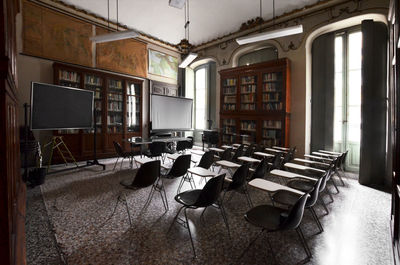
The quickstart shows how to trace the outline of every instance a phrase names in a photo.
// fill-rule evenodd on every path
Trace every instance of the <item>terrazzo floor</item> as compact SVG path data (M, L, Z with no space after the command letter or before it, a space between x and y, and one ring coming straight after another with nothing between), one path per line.
M142 209L150 189L125 190L118 184L121 180L133 178L135 169L130 169L127 162L123 164L122 170L112 170L114 159L100 161L108 165L104 172L99 166L47 176L45 184L27 190L27 217L26 222L27 264L275 264L273 257L267 246L265 235L260 237L244 256L239 260L239 256L260 230L246 222L243 217L248 208L244 195L237 193L225 205L231 232L230 238L218 209L209 208L205 215L205 222L200 221L201 210L188 210L188 216L198 257L194 259L187 230L178 224L173 224L171 231L167 233L173 219L179 208L179 204L173 199L180 179L166 179L165 183L169 205L169 211L165 212L159 194L156 193L148 208ZM348 179L345 187L339 187L340 193L334 195L335 201L328 205L331 214L327 215L319 204L315 208L325 231L320 234L309 212L306 210L301 226L314 257L306 264L393 264L392 257L389 225L391 196L387 193L361 185L355 179ZM306 256L294 230L268 234L275 253L276 264L298 264L303 262ZM271 203L265 192L248 188L254 205ZM121 191L126 193L133 223L129 225L127 212L124 205L119 204L112 214ZM196 178L196 185L201 187L205 183ZM187 183L184 190L190 187Z

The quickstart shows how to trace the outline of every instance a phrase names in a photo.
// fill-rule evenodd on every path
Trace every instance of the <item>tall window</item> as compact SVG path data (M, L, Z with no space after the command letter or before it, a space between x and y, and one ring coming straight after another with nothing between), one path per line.
M348 158L346 162L349 169L357 170L359 166L360 132L361 116L361 64L362 34L360 30L354 31L355 30L342 32L335 37L335 82L334 113L334 144L337 151L344 151L349 150Z
M200 129L198 130L206 129L207 111L206 107L207 105L207 67L201 67L195 71L195 106L194 104L195 111L194 109L195 115L195 129Z

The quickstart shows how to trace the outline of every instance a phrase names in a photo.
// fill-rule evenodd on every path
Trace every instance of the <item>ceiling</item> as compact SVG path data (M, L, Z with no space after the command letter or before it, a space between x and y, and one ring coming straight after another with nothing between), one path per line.
M259 16L260 12L260 0L189 0L190 29L189 40L191 44L196 45L221 37L229 33L237 31L242 23ZM184 9L179 9L169 6L168 0L119 0L118 17L118 21L132 29L140 31L167 42L174 44L179 43L181 39L185 38L185 31L184 29L185 17ZM66 3L95 14L107 19L107 0L62 0ZM278 16L284 13L319 2L319 0L275 0L275 15ZM271 19L273 15L273 4L272 0L262 0L262 17L265 21ZM117 0L109 0L110 5L109 10L109 14L110 21L116 21L117 15L117 10L116 8Z

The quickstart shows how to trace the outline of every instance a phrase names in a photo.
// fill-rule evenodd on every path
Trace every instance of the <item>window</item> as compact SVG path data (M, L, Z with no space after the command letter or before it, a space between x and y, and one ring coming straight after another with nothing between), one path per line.
M201 130L206 129L207 111L207 71L208 67L202 67L195 70L195 96L194 107L195 125L195 129Z
M337 34L335 38L335 75L334 120L334 145L336 150L341 152L349 150L349 154L346 162L348 169L357 170L359 166L360 132L361 116L361 64L362 34L360 30L349 30Z
M276 48L274 47L267 47L269 48L264 48L256 50L253 51L245 54L240 57L238 63L239 66L248 65L257 63L269 61L278 59L278 53Z

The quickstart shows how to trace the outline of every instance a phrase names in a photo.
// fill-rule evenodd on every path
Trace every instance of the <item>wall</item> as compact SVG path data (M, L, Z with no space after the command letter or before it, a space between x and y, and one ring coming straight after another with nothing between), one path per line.
M309 131L310 95L308 89L310 82L307 77L307 69L309 65L308 61L309 51L307 51L307 40L316 30L327 25L356 16L373 13L387 15L388 8L389 4L389 0L366 0L364 1L335 1L329 6L322 4L313 8L308 11L300 10L298 15L294 14L290 14L276 19L275 29L281 27L294 25L298 23L303 25L304 30L303 34L280 38L276 40L270 40L257 43L240 46L237 44L233 37L240 37L240 33L234 35L217 41L199 46L196 50L200 55L199 60L203 60L206 58L211 58L217 62L217 71L236 66L238 57L246 51L254 50L263 46L274 45L278 50L279 58L288 58L291 62L291 109L289 141L291 146L297 146L297 156L302 155L309 150ZM220 98L220 75L217 74L217 94L216 105L219 110ZM219 113L217 113L217 120L219 124ZM264 29L267 31L272 27ZM348 26L343 24L343 28ZM247 31L244 33L251 33Z

